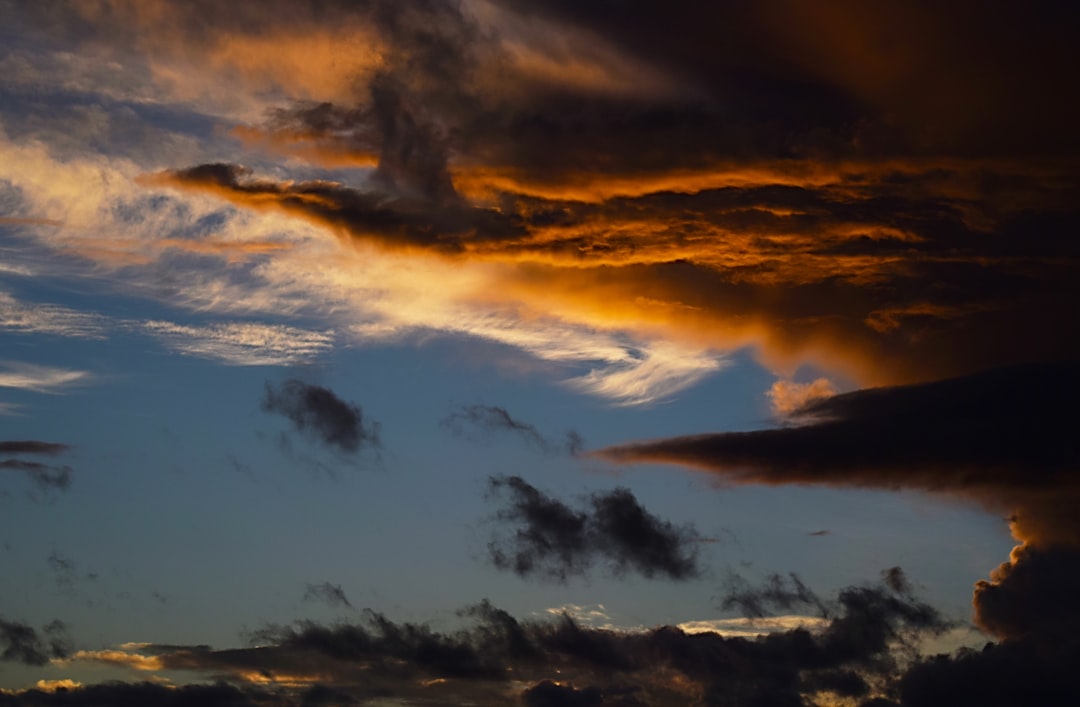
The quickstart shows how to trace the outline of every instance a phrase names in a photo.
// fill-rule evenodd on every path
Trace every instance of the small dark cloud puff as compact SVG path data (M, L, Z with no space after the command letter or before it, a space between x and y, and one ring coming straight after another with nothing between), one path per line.
M648 578L660 576L679 581L699 577L698 549L702 538L692 526L678 527L651 514L642 507L630 491L624 488L591 495L585 508L579 510L543 493L517 476L489 478L489 491L492 499L507 494L507 504L494 516L500 530L489 544L490 557L496 568L510 570L523 577L536 576L565 582L570 576L584 576L596 564L604 564L618 576L634 571Z
M333 584L329 582L324 582L320 584L308 584L303 599L305 601L320 601L333 608L342 607L353 609L354 607L347 597L341 586Z
M281 414L290 420L297 430L313 439L339 451L354 454L363 448L379 448L380 444L378 423L364 418L361 408L355 404L343 400L327 388L292 379L277 386L267 382L262 405L263 411Z

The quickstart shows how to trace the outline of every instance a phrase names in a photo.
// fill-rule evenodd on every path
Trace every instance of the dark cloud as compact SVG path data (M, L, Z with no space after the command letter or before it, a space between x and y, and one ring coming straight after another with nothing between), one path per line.
M775 574L769 575L764 582L756 586L750 584L740 575L734 574L727 579L727 586L721 605L723 609L737 609L746 617L763 617L779 611L787 611L809 607L813 608L822 616L828 615L828 610L819 598L794 573L786 576Z
M547 680L526 689L522 696L523 703L527 707L598 707L605 703L603 692L597 688L588 688L578 689L571 685L563 685Z
M267 628L252 636L257 647L216 651L205 647L148 646L139 652L159 658L163 670L211 673L234 682L249 674L268 684L295 684L306 676L317 676L324 686L306 696L312 700L333 690L357 700L375 697L438 704L508 704L519 698L527 705L586 704L634 706L659 704L810 705L818 692L868 698L893 694L902 669L918 658L906 648L920 636L931 635L948 626L937 613L911 596L895 593L885 583L848 588L827 602L832 614L820 630L796 629L754 638L726 638L714 633L687 634L673 626L630 631L587 628L566 614L546 621L519 620L485 601L460 612L464 625L443 633L423 624L395 622L380 614L366 611L362 622L328 626L309 622ZM115 650L102 654L101 661L118 661Z
M0 441L0 454L36 454L54 456L70 450L70 446L65 444L39 441L33 440L13 440L9 441Z
M503 407L477 404L459 406L439 422L441 427L460 437L475 438L473 432L488 433L503 431L516 435L539 450L546 453L564 452L572 456L579 454L584 446L584 441L576 431L568 431L564 440L558 440L542 434L535 426L515 418Z
M504 491L509 495L506 507L499 511L493 520L504 528L489 544L490 557L497 568L511 570L523 577L537 576L564 581L573 576L586 574L595 564L605 564L618 575L633 571L649 578L660 576L679 581L697 577L700 573L697 556L701 538L693 527L678 527L647 512L628 489L621 489L590 495L586 509L577 510L539 491L517 476L490 478L489 491L492 497L500 497Z
M1080 505L1080 450L1074 433L1078 420L1074 402L1080 392L1080 367L1073 363L1006 368L965 377L917 385L862 390L808 403L798 414L807 423L803 426L741 433L719 433L637 443L599 451L599 455L618 461L667 461L694 465L720 474L735 483L802 484L924 490L974 500L1009 515L1015 536L1024 542L1003 565L976 586L974 602L978 624L996 637L1053 644L1060 633L1080 630L1080 612L1072 598L1080 589L1080 526L1074 509ZM886 577L898 589L911 590L894 576Z
M334 182L316 181L283 183L253 177L247 168L230 164L206 164L146 178L148 183L182 187L207 191L236 203L254 208L276 207L288 213L305 218L356 238L371 241L389 249L425 248L447 253L461 253L468 243L519 238L523 232L516 219L491 210L462 205L438 205L422 199L351 188Z
M798 413L809 422L802 426L748 432L707 434L636 443L600 450L597 455L615 461L664 461L689 464L717 472L735 483L812 484L896 489L906 488L960 495L1014 511L1017 526L1047 542L1080 542L1080 525L1063 509L1080 495L1075 469L1080 462L1080 448L1072 432L1078 421L1074 402L1080 395L1080 365L1069 363L1014 367L924 384L861 390L811 402Z
M350 609L354 609L340 585L331 584L330 582L324 582L320 584L308 584L303 599L305 601L320 601L333 608L342 607Z
M107 705L111 707L254 707L264 705L268 707L284 707L295 704L284 696L253 688L241 688L221 682L216 684L172 686L149 682L137 683L108 682L99 684L58 689L54 691L35 689L12 693L8 692L0 693L0 707L94 707Z
M52 621L39 631L26 623L0 618L0 660L22 663L26 665L38 666L46 665L52 658L65 658L71 651L71 642L65 625L59 621Z
M952 656L940 655L915 665L905 673L899 683L899 704L905 707L936 707L943 704L952 707L1008 707L1021 704L1057 705L1076 704L1080 699L1080 684L1076 679L1076 660L1080 653L1080 643L1075 633L1061 636L1062 641L1055 644L1033 644L1022 641L988 644L982 650L962 649Z
M355 453L364 448L379 448L378 423L365 419L359 406L341 399L329 389L293 379L276 386L267 382L262 407L264 411L278 413L288 418L299 431L328 446L347 453Z
M70 486L72 469L66 465L58 466L30 460L12 458L10 459L0 459L0 470L9 470L23 472L26 477L32 481L39 491L46 493L57 490L65 490ZM0 442L0 454L56 456L68 451L72 448L67 444L31 440L9 440Z

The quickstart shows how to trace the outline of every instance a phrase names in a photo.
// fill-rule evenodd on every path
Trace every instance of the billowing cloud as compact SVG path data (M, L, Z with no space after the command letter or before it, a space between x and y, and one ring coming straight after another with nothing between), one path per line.
M678 527L651 514L642 507L630 491L623 488L591 495L585 509L577 510L541 492L517 476L491 478L488 485L491 496L498 498L505 491L509 496L506 506L495 515L495 522L501 526L488 548L495 567L513 571L522 577L537 576L564 581L573 576L584 575L596 564L606 565L616 575L633 571L650 578L658 576L679 581L694 579L700 572L697 556L700 537L693 527Z
M832 384L827 378L819 378L809 383L798 383L793 381L779 380L772 385L767 393L774 416L778 418L787 418L797 411L807 406L810 402L829 397L836 393Z
M356 453L362 449L376 448L380 446L378 423L365 418L359 406L341 399L329 389L291 378L278 386L267 383L262 405L263 411L281 414L290 420L297 429L329 447L348 453Z
M576 431L571 430L566 433L565 439L558 440L543 434L533 425L515 418L504 407L477 404L459 406L439 422L440 426L448 430L454 435L472 439L477 434L489 434L502 431L517 436L541 451L548 453L563 451L573 456L581 452L585 443Z

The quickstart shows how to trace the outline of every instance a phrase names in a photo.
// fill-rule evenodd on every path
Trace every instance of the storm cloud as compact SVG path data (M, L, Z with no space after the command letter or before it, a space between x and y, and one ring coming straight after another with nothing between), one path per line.
M696 578L701 572L697 557L701 538L693 526L678 527L647 512L627 488L591 494L585 508L578 510L540 491L517 476L493 477L489 480L489 495L500 500L505 492L508 497L505 507L496 513L493 520L499 527L489 546L491 560L497 568L510 570L523 577L536 576L563 581L571 577L584 575L597 564L605 565L618 576L633 571L648 578L659 577L680 581Z

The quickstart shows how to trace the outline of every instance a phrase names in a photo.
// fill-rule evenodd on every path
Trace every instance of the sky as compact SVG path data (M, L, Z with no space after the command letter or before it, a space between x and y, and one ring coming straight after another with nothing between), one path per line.
M0 1L0 594L0 707L403 705L901 707L1080 703L1074 668L1080 659L1080 450L1076 438L1080 392L1080 98L1074 88L1080 13L1072 4L633 0L270 0Z

